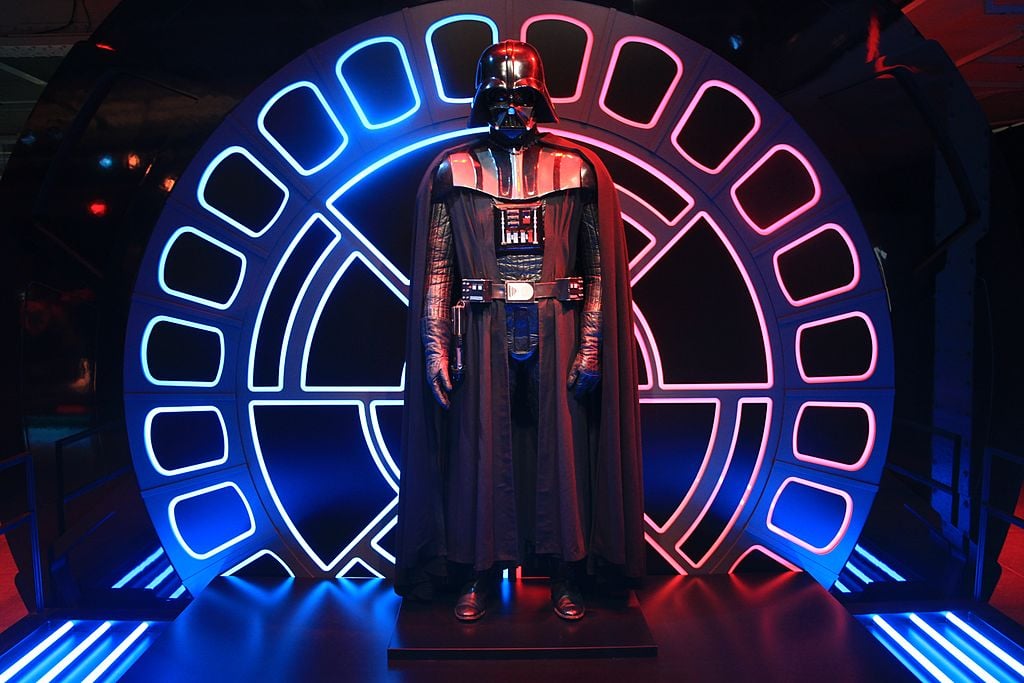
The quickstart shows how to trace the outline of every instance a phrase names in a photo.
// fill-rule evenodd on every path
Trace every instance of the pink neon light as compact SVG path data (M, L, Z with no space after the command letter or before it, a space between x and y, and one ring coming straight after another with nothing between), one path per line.
M693 197L673 179L650 164L638 157L606 142L586 135L549 127L537 127L542 132L550 132L565 138L579 141L590 146L596 147L612 153L641 168L662 182L679 197L683 199L687 206L674 217L670 219L654 208L651 204L641 197L617 184L616 186L620 193L627 195L635 200L646 208L668 226L675 226L695 203Z
M764 313L749 275L742 265L737 252L721 230L706 212L700 212L672 237L660 251L638 272L632 276L631 287L635 285L672 247L676 242L702 218L707 221L728 251L744 281L756 312L766 354L767 381L762 383L742 383L670 384L665 382L658 346L648 323L639 310L634 307L635 322L644 329L650 341L657 368L658 386L663 389L681 389L685 390L729 388L736 389L760 389L771 388L774 384L774 371L770 340Z
M634 269L639 262L654 248L656 241L654 234L634 219L623 212L621 215L624 222L627 223L643 235L648 238L649 242L641 251L636 254L629 264L630 270Z
M740 565L747 556L756 551L765 555L778 562L792 571L797 572L803 572L801 568L785 559L779 555L762 545L757 544L750 547L745 551L741 555L734 563L727 573L735 573L736 568Z
M823 300L854 289L858 286L861 274L860 265L853 242L848 233L839 225L830 223L810 232L778 250L773 257L774 269L778 283L787 301L794 306L803 306ZM779 260L781 255L827 231L832 231L838 233L849 249L853 270L852 278L848 283L827 291L799 299L794 299L785 284L781 275Z
M643 403L681 403L714 404L715 412L712 430L707 448L702 460L699 470L683 499L666 522L659 526L645 513L644 518L650 526L660 534L664 533L668 528L672 526L679 516L687 506L692 497L695 493L708 467L716 441L721 417L721 400L716 398L711 400L694 398L661 399L651 398L640 401Z
M794 457L802 461L845 471L856 471L861 469L867 462L873 450L876 434L876 420L874 412L870 406L861 402L807 401L800 406L793 428L792 447ZM801 453L798 449L798 436L800 429L800 424L807 407L854 408L863 410L868 417L868 432L865 446L862 453L856 462L848 464Z
M557 21L570 24L582 28L586 36L586 44L576 87L572 96L565 98L552 98L553 103L569 103L578 101L581 97L584 85L585 78L589 65L594 39L593 32L587 24L573 17L559 14L542 14L531 17L524 22L521 28L520 34L522 42L528 42L527 37L528 29L533 23L541 21Z
M634 324L634 333L642 358L645 368L645 373L647 378L647 382L643 384L638 384L638 390L648 390L652 388L654 383L654 367L651 361L650 353L647 347L647 342L640 327ZM634 310L636 310L636 305L634 302Z
M761 117L756 107L750 99L735 86L720 80L710 80L701 85L670 137L673 146L687 161L697 168L709 174L716 174L722 171L751 139L755 136L761 125ZM727 90L736 96L749 110L754 118L753 126L728 155L714 168L709 168L701 164L691 157L679 144L676 139L697 106L703 94L712 87Z
M797 330L795 343L797 362L799 373L803 381L809 384L816 384L834 382L852 382L863 381L871 377L876 369L878 354L878 347L877 336L872 321L868 315L859 311L847 313L800 325ZM859 375L819 376L809 376L804 369L801 340L804 329L826 325L854 317L862 319L867 327L871 341L872 349L869 366L865 372Z
M645 531L644 536L647 543L659 553L680 575L688 575L689 572L685 569L669 554L665 550L650 534Z
M817 555L824 555L834 550L844 536L850 524L853 508L853 503L849 494L845 491L798 477L787 477L779 487L770 505L766 521L767 528L776 534ZM821 547L815 546L793 534L775 525L772 520L774 511L784 489L789 485L794 483L824 491L842 498L845 504L845 509L843 521L832 540L826 545Z
M675 545L676 552L696 568L701 567L718 549L728 535L746 504L758 475L762 464L770 432L772 403L771 399L752 399L744 398L739 400L739 408L736 415L733 436L728 455L715 486L698 516ZM740 429L743 405L752 403L761 403L767 406L765 425L756 461L740 502L736 506L732 515L719 536L702 558L695 562L684 553L681 547L706 516L719 492L730 467L737 443Z
M732 187L730 191L734 206L747 224L760 235L767 235L806 212L817 203L821 195L821 189L820 182L810 163L804 155L788 144L780 144L774 146L744 174ZM738 188L765 163L772 156L779 152L786 152L797 158L806 170L812 182L814 189L813 197L807 202L767 227L759 227L744 210L737 197Z
M652 39L640 36L626 36L618 41L614 46L607 73L599 96L598 105L603 111L614 119L629 126L644 129L654 128L664 111L671 96L683 73L683 65L681 59L669 48L665 45ZM650 120L646 122L634 121L618 114L605 105L606 97L622 47L628 43L638 43L650 45L667 55L675 64L677 69L674 77L664 94L655 112Z

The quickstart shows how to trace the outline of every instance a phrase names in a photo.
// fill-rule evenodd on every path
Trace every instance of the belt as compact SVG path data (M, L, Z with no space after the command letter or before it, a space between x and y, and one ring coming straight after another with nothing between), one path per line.
M484 303L496 300L502 300L513 303L532 302L541 299L556 299L560 301L576 301L584 299L583 277L558 278L552 282L508 281L495 281L480 279L462 279L462 300L474 303Z

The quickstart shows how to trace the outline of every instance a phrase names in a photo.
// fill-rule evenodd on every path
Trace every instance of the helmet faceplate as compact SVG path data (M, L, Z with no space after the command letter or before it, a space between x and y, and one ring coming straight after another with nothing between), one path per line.
M531 129L538 123L554 123L558 122L545 82L542 62L536 49L527 43L513 40L507 40L490 46L484 50L479 60L476 75L476 91L469 119L469 127L488 125L495 129L512 128Z

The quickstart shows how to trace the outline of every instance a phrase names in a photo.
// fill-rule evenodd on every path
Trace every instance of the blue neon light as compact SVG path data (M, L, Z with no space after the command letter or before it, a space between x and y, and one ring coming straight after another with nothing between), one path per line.
M944 673L916 647L901 634L880 615L872 615L871 620L883 630L896 644L904 652L912 657L914 661L923 667L938 680L944 683L953 683L952 679Z
M916 614L912 613L908 615L911 621L943 648L947 652L976 675L987 683L998 683L997 679L987 672L974 661L931 626L922 619Z
M843 593L851 593L851 589L847 587L837 579L834 583L834 587L838 590Z
M255 553L222 573L221 576L230 576L262 557L268 556L275 560L285 569L289 576L295 577L294 573L281 557L269 549L264 549Z
M361 566L375 578L381 579L386 578L376 570L370 566L360 558L356 557L351 560L336 574L336 578L363 578L361 577L347 577L348 573L357 565Z
M159 261L157 278L160 289L171 296L214 308L220 310L226 310L232 305L241 289L245 277L247 261L244 254L225 243L210 236L198 229L190 226L183 226L174 232L168 239L162 251ZM214 245L239 259L241 264L237 282L231 294L226 302L219 302L211 300L192 294L171 288L165 281L165 267L168 254L175 242L183 234L192 234Z
M846 564L846 569L862 582L866 585L872 583L874 579L872 579L863 572L856 567L851 563Z
M271 391L281 391L284 387L284 367L288 344L297 314L305 294L315 276L335 245L341 240L341 234L321 213L315 213L305 223L292 240L276 267L265 289L253 328L247 372L249 390L254 392ZM298 292L289 315L281 345L278 372L278 382L273 386L256 386L254 378L256 349L266 308L281 272L287 263L292 253L313 224L319 219L333 236L319 257L310 269Z
M951 612L945 612L944 615L948 621L956 626L986 650L1023 678L1024 678L1024 664L1008 654L1005 650L983 635L959 617Z
M896 581L901 582L906 581L906 579L890 567L860 545L859 544L854 547L855 552L861 555L870 562Z
M310 559L325 572L331 571L365 536L373 528L392 512L398 501L397 496L368 524L330 561L326 562L317 554L299 531L282 502L270 475L263 453L255 420L255 408L260 405L356 405L359 409L360 419L365 441L370 449L375 465L389 485L397 492L397 484L387 471L375 449L371 446L372 438L369 433L364 402L360 400L343 400L268 400L250 401L248 410L250 429L256 456L265 484L277 510L288 529ZM347 565L338 576L347 570Z
M382 36L362 41L349 49L341 55L336 64L336 74L364 127L369 130L374 130L388 127L396 124L413 115L421 107L421 101L412 72L411 66L404 46L397 38L389 36ZM375 122L370 121L343 72L343 66L346 60L359 51L369 46L382 43L388 43L394 45L402 61L409 88L414 100L414 105L407 110L388 120Z
M225 361L225 342L223 332L216 327L165 315L158 315L151 319L144 329L140 345L141 365L144 376L149 383L159 386L173 386L214 387L219 383L222 375ZM214 379L209 381L191 380L160 380L155 378L150 371L147 354L150 336L154 327L161 321L214 333L218 337L220 350L220 354L217 371Z
M169 596L169 600L173 600L177 599L183 595L187 588L183 585L177 589Z
M455 98L448 96L445 92L435 52L433 41L433 35L436 30L448 24L464 21L482 23L488 26L491 30L491 43L498 43L498 27L493 20L486 16L475 14L460 14L445 18L433 23L427 30L425 36L426 46L433 76L439 99L447 103L468 103L472 102L473 97Z
M172 574L174 570L172 565L167 567L167 568L145 586L145 590L153 590Z
M231 146L219 153L208 165L202 175L197 188L197 199L200 205L216 216L252 237L259 237L269 229L277 220L283 212L288 202L290 195L289 189L250 152L242 146ZM254 229L241 223L229 215L221 211L208 202L204 194L211 175L222 161L233 154L239 154L243 156L283 192L283 199L274 216L262 227Z
M377 407L383 405L400 406L404 405L404 400L400 399L383 399L370 401L370 413L372 429L381 455L393 473L396 479L400 479L401 474L398 466L390 453L380 427L378 417ZM402 381L404 387L406 366L403 366Z
M228 481L209 486L176 496L168 504L167 512L172 532L181 547L193 558L199 560L204 560L209 558L253 535L257 529L252 509L248 501L237 484L231 481ZM205 552L198 552L190 547L181 534L175 514L175 509L180 502L225 488L230 488L234 490L243 504L248 515L249 525L248 529Z
M175 476L216 466L227 462L229 454L229 447L226 423L220 410L214 406L179 406L175 407L160 407L152 409L146 416L144 426L144 442L147 455L154 469L160 474L166 477ZM222 448L221 453L218 457L191 465L172 469L167 469L160 464L153 447L152 440L152 424L155 417L162 413L180 413L183 412L214 412L218 420L222 431Z
M334 112L317 86L310 81L299 81L283 88L273 95L260 112L257 119L257 125L261 133L292 167L303 176L309 176L314 174L331 164L342 152L348 145L349 137ZM336 127L342 138L341 144L325 158L321 162L310 168L303 167L295 158L267 129L265 125L265 118L276 102L285 95L299 88L305 88L311 90L322 106L332 124Z
M401 300L404 305L408 306L408 298L372 263L360 252L355 251L346 258L325 289L318 303L311 321L304 344L301 363L300 384L301 389L306 392L319 391L363 392L372 391L399 392L404 391L404 368L402 376L402 383L396 387L391 386L363 387L329 386L310 386L307 381L309 356L313 340L316 334L322 314L337 285L349 267L357 258Z
M159 548L133 569L126 574L117 582L111 588L118 589L122 588L157 560L157 559L165 553L163 548Z
M0 683L6 683L11 680L21 671L30 664L41 654L59 640L71 630L76 623L73 621L67 621L57 630L33 648L4 671L0 673Z
M90 674L83 679L82 683L95 683L142 635L151 624L144 621L137 626L125 639L96 666Z
M113 622L105 621L43 676L39 679L37 683L49 683L54 680L60 675L79 657L95 643L110 628Z

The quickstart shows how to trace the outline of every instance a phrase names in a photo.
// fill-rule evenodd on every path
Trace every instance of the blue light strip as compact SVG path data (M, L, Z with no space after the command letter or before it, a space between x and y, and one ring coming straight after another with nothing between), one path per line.
M173 600L177 599L183 595L186 590L186 586L182 585L171 594L168 599Z
M224 464L229 458L229 446L227 428L223 415L218 407L210 405L190 406L158 407L153 409L147 414L144 424L144 443L147 456L154 469L163 476L168 477L179 475ZM180 413L183 412L211 412L215 414L219 422L222 436L222 449L220 454L213 459L178 468L168 469L162 466L157 457L152 442L152 423L155 417L162 413Z
M855 552L863 557L886 574L896 581L902 582L907 580L903 576L898 573L871 553L858 544L854 548Z
M63 658L43 676L36 683L50 683L63 673L72 663L92 646L113 624L109 621L105 621Z
M161 253L157 271L158 283L161 290L171 296L220 310L225 310L231 307L241 289L246 272L247 260L243 253L227 244L208 235L200 230L190 226L183 226L176 230L168 239ZM240 267L237 282L226 302L219 302L171 288L166 282L165 275L166 259L173 245L182 234L191 234L240 259Z
M902 650L908 654L938 680L944 683L954 683L953 680L944 673L929 659L917 648L912 644L881 616L876 614L871 616L871 620L885 632Z
M255 553L222 573L221 576L229 576L233 575L238 571L264 556L269 556L279 563L286 571L288 575L294 578L295 574L282 558L272 551L268 549L264 549Z
M986 650L1023 678L1024 678L1024 665L1019 661L1010 655L1003 649L987 638L956 615L951 612L944 612L945 618L956 626L980 645Z
M95 683L142 635L150 625L150 622L142 622L110 653L83 679L82 683Z
M158 315L151 319L147 324L143 332L140 347L140 360L143 373L147 381L153 385L162 386L215 387L220 381L223 372L225 361L225 342L224 333L216 327L165 315ZM219 358L218 367L215 377L211 380L163 380L157 379L152 375L149 367L147 354L149 341L153 328L161 322L171 323L177 325L214 333L219 341Z
M226 481L221 483L209 486L176 496L168 503L167 512L172 532L181 547L192 557L197 560L205 560L251 536L256 533L256 524L251 506L249 502L237 484L232 481ZM214 490L218 490L223 488L232 488L240 498L247 512L250 526L247 530L206 552L198 553L187 544L180 532L174 512L176 506L183 500L200 496Z
M290 192L287 186L281 181L248 150L239 146L232 146L219 153L209 164L202 175L197 188L197 201L208 211L251 237L259 237L269 229L282 214L289 200ZM208 202L205 196L205 192L209 179L213 172L222 161L232 154L240 154L255 166L266 177L283 192L283 199L275 214L266 225L255 230L241 223L229 215L223 212Z
M491 29L491 43L497 43L499 39L498 28L494 21L486 16L475 14L459 14L450 16L435 22L427 29L425 36L426 46L430 64L439 99L447 103L455 104L472 102L473 97L455 98L447 95L444 88L434 48L433 39L434 32L445 25L457 22L470 22L483 23Z
M413 115L421 107L421 99L417 89L409 60L404 46L397 38L389 36L381 36L362 41L349 49L341 55L336 64L336 75L364 127L369 130L376 130L394 125ZM368 46L381 43L390 43L396 47L403 64L410 91L414 99L414 105L406 111L388 120L379 122L370 122L356 96L344 76L343 71L344 62L357 52Z
M349 137L332 109L319 89L311 81L299 81L281 89L270 98L258 115L257 124L259 131L294 169L303 176L310 176L330 165L348 145ZM299 88L306 88L311 90L322 106L332 123L337 129L341 135L342 139L341 145L321 162L312 168L305 168L297 161L265 127L265 117L276 102L286 94Z
M843 593L851 593L851 589L847 587L837 579L834 583L834 587L838 590Z
M145 586L145 590L152 590L154 589L174 572L173 566L168 566L167 568Z
M987 683L999 683L997 679L986 671L974 661L915 613L908 614L911 621L943 648L947 652L977 676Z
M7 669L0 673L0 683L6 683L36 659L41 654L49 648L71 630L76 623L73 621L67 621L57 630L33 648Z
M112 586L113 590L122 588L133 579L141 573L160 557L165 552L162 547L149 556Z
M866 585L874 582L874 580L863 572L854 566L852 562L848 562L844 568L847 570L863 583Z

